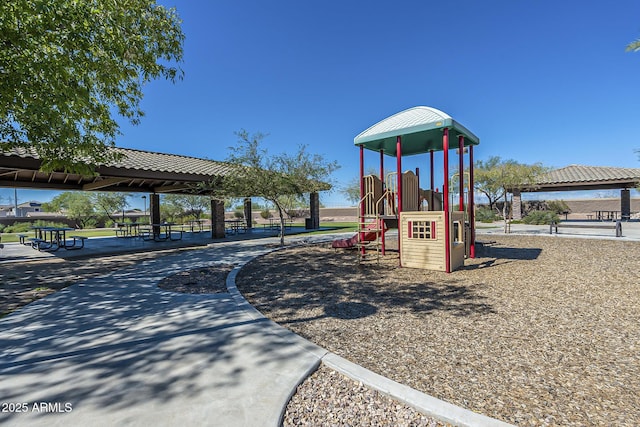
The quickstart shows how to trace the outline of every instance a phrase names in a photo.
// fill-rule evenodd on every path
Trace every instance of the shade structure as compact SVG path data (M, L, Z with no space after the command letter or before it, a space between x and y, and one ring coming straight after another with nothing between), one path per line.
M479 145L479 138L447 114L435 108L423 106L418 106L397 113L375 124L359 134L354 139L354 144L378 152L382 151L387 155L397 157L397 146L396 142L399 135L402 139L402 155L405 156L443 150L443 129L449 129L449 137L455 141L460 136L464 136L464 146Z

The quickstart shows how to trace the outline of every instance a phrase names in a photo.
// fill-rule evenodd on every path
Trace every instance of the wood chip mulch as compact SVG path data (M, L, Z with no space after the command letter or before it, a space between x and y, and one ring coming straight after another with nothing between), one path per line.
M398 267L398 260L392 256L359 267L355 253L316 246L277 251L257 259L245 266L237 277L238 288L252 304L270 318L323 347L380 374L451 403L516 425L609 426L640 426L640 242L560 238L553 236L490 236L494 243L483 246L475 260L467 260L464 268L450 274Z

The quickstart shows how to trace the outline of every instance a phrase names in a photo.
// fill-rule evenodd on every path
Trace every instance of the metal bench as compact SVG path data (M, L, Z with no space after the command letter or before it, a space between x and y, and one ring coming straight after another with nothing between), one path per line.
M46 240L39 238L29 238L25 240L27 240L33 249L42 250L50 249L53 245L52 243L46 241Z
M76 250L81 249L84 247L85 241L89 238L85 236L69 236L72 240L73 238L73 244L69 245L65 243L65 249L70 250Z
M556 234L558 234L558 227L565 228L571 228L594 229L614 229L616 233L616 237L622 237L622 222L619 220L614 223L604 224L572 224L553 222L550 225L550 230L549 234L553 234L554 229Z

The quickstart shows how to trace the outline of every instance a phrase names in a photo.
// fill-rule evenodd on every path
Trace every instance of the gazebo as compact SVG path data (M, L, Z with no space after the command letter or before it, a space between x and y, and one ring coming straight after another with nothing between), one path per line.
M160 223L160 194L183 194L206 195L207 193L200 184L216 185L222 177L236 173L234 167L229 163L180 155L114 147L112 149L121 155L121 159L108 164L98 166L94 175L82 175L60 171L41 171L42 161L34 150L20 148L5 152L0 152L0 187L30 188L66 191L104 191L142 193L149 194L151 223ZM224 212L224 201L211 198L212 238L221 238L225 237ZM310 195L310 215L308 228L319 228L319 194L313 191ZM251 229L251 202L248 194L244 204L246 226Z
M631 208L630 189L640 185L640 168L631 168L609 167L577 165L574 164L550 171L540 176L534 185L513 190L513 219L521 219L521 192L553 192L557 191L610 190L620 189L620 218L627 221L631 215Z
M431 240L442 240L444 250L444 262L440 264L445 272L451 272L455 267L452 262L452 241L455 237L452 232L451 209L449 201L449 149L458 148L459 171L464 171L464 152L469 151L469 188L473 188L473 147L479 144L479 138L446 113L434 108L423 106L418 106L397 113L373 125L355 137L354 144L360 149L360 179L361 201L359 205L360 224L373 214L378 216L380 220L390 224L395 219L400 235L402 231L402 212L422 211L421 200L428 203L428 211L441 211L443 230L442 236L436 230L436 221L426 221L424 227L416 228L413 221L408 220L407 227L411 228L408 243L415 236L427 237ZM419 190L419 173L402 173L402 157L429 153L430 190ZM384 184L364 178L364 149L378 152L380 157L380 180L384 179ZM434 190L434 162L435 152L443 152L443 191L441 198L444 205L439 208L437 200L440 196ZM473 191L469 191L468 210L467 218L469 230L468 241L469 257L475 258L475 234L473 208ZM384 161L385 154L396 158L396 173L391 173L390 179L385 178ZM459 210L464 218L465 207L464 194L464 173L459 173L460 193ZM402 251L408 247L401 243L399 246L401 266L403 262ZM384 225L381 229L382 240L381 245L384 255ZM436 254L425 248L421 248L421 254ZM426 261L411 266L430 265ZM382 206L386 204L388 208L383 212ZM375 190L376 185L383 186L379 190Z

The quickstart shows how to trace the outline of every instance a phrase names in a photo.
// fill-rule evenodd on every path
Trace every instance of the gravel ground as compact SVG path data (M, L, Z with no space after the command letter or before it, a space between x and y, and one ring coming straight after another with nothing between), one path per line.
M291 400L284 415L283 426L305 426L314 427L323 425L330 426L413 426L436 427L450 425L438 422L363 385L325 366L321 365L318 370L314 373L300 385Z
M468 260L464 269L449 274L397 267L397 259L389 256L380 263L358 266L354 252L338 252L326 247L305 247L274 252L249 263L236 278L239 290L265 315L323 347L373 371L453 404L518 425L609 426L640 425L640 281L638 277L640 243L536 236L490 236L496 242L484 246L475 260Z

